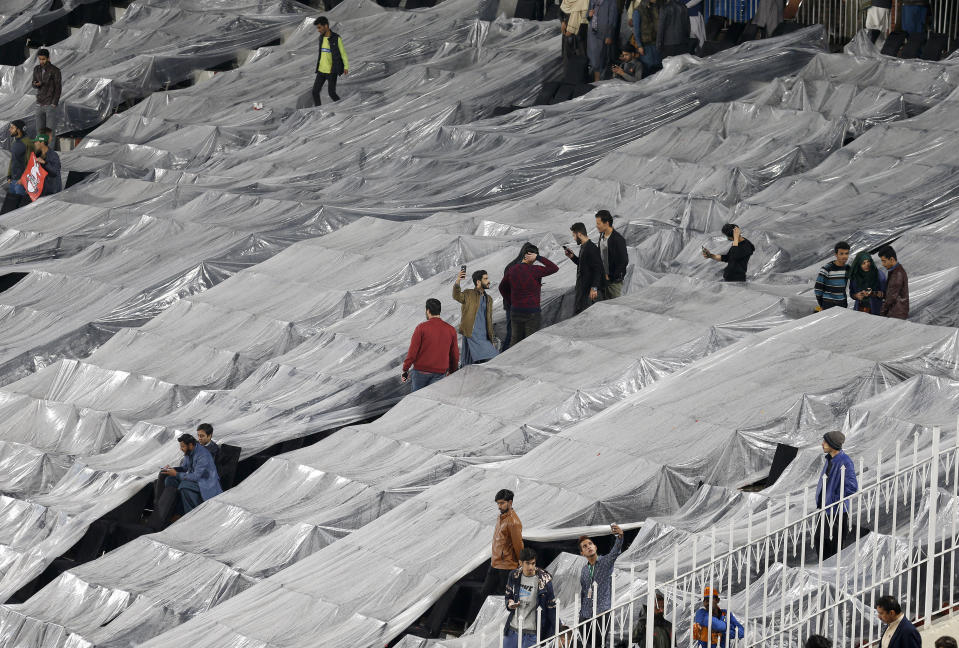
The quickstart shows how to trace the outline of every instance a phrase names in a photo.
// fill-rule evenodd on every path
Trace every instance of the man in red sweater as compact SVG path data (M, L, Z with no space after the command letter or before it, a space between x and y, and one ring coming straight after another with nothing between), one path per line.
M511 346L539 330L541 322L541 314L540 303L542 278L558 271L557 265L543 257L539 256L537 247L527 243L527 250L521 263L510 266L499 288L501 293L510 304L511 338ZM534 265L538 261L543 265Z
M404 362L402 377L403 382L413 379L411 392L424 387L455 371L459 364L459 352L456 329L441 319L441 303L435 297L426 301L426 313L427 321L418 325L414 331L407 356Z

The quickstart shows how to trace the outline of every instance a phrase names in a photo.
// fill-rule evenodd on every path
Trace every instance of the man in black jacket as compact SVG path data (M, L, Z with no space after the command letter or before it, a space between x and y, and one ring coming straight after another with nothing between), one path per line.
M727 253L722 255L712 254L706 247L702 248L703 257L726 263L727 267L723 270L723 279L727 282L745 282L749 259L755 250L754 245L742 236L740 229L736 224L728 223L722 227L722 232L732 244Z
M597 229L600 234L598 246L604 273L604 299L619 298L622 294L622 287L628 263L628 254L625 238L613 228L613 217L608 210L599 210L595 217Z
M690 50L690 24L688 11L685 5L676 0L668 0L664 6L660 9L657 40L656 46L662 58L683 54L688 54Z
M324 84L328 82L328 93L331 99L335 102L340 99L336 92L336 83L339 75L349 75L349 64L346 51L340 36L331 30L328 19L324 16L320 16L313 22L320 36L319 41L319 53L315 71L316 73L312 94L315 106L321 105L320 93Z
M886 626L881 637L880 644L881 648L921 648L921 638L913 624L904 616L900 603L891 596L886 595L877 599L875 605L880 621Z
M12 184L18 183L24 172L31 153L32 153L34 148L33 141L24 133L25 123L21 120L15 120L10 123L8 132L9 138L11 159L8 168L7 180Z
M37 53L37 64L34 69L32 85L37 91L36 120L37 118L36 130L38 134L45 128L49 128L52 132L54 128L54 119L55 111L60 99L61 91L61 70L49 61L49 50L40 48Z
M564 252L577 266L577 277L575 289L575 300L574 313L578 314L590 306L595 301L599 299L599 291L603 285L603 268L599 248L588 238L585 224L578 222L572 225L570 229L573 234L576 244L580 245L580 255L574 254L568 247L564 246Z

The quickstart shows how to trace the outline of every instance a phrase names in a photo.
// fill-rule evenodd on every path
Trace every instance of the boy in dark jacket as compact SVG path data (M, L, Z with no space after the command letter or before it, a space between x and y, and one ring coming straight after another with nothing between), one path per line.
M826 515L820 517L822 524L814 537L815 549L820 552L823 559L829 558L837 552L840 546L846 547L853 538L850 529L848 514L849 508L848 500L842 502L841 508L837 511L839 501L859 491L854 462L842 449L846 437L841 431L831 431L823 435L822 447L826 459L817 482L816 493L816 504L818 509L826 509ZM835 532L830 532L827 526L835 525Z
M527 546L520 552L519 559L520 566L511 572L508 578L505 593L505 602L509 615L504 627L502 648L528 648L538 642L547 639L555 633L556 625L556 604L551 575L544 570L536 567L536 552Z

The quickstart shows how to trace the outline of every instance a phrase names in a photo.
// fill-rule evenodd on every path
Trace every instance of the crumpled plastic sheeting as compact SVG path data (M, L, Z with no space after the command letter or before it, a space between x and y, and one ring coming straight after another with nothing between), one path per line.
M3 6L3 12L0 16L0 43L7 43L17 38L26 36L31 32L69 14L74 9L85 4L91 3L95 0L65 0L55 3L51 0L7 0ZM58 8L53 8L54 4L59 4Z
M582 316L553 327L482 368L487 387L468 398L455 383L469 379L479 368L467 368L441 384L446 390L408 397L373 424L345 429L310 447L272 459L241 485L206 504L163 533L134 541L110 555L110 581L100 579L101 560L88 564L89 576L76 572L51 584L38 599L52 602L26 612L29 617L54 618L90 641L94 637L124 640L134 626L139 638L162 632L183 616L191 616L227 598L218 590L221 574L231 574L247 585L304 558L466 467L523 454L565 428L691 361L753 332L784 321L778 299L730 286L715 294L712 287L678 277L667 277L616 303L598 305ZM78 577L91 579L83 588L121 588L176 613L155 616L155 607L126 609L114 623L85 625L58 615L59 596L75 597ZM164 602L167 584L160 574L177 567L183 555L204 555L193 575L209 585L195 586L199 603ZM577 391L553 378L565 375L563 365L575 357L594 365L595 386L583 375ZM609 336L587 342L582 337L599 322L618 322ZM710 312L721 312L725 323L709 325L702 304L711 303ZM144 579L139 564L148 555L157 577ZM628 345L645 351L641 358L622 353ZM218 542L225 527L233 530L228 545ZM428 423L437 415L443 419L441 427ZM495 262L503 265L510 255L499 254ZM132 571L128 576L117 566L126 564ZM423 296L438 288L428 285ZM157 555L156 546L170 547Z
M647 518L637 537L617 561L615 602L645 595L647 561L656 559L659 584L679 573L693 569L693 547L695 543L699 566L714 549L717 554L748 542L748 523L764 525L768 516L770 528L778 528L815 509L812 497L823 460L820 449L807 446L799 454L776 483L760 493L747 493L717 486L703 486L677 513ZM886 476L896 467L893 449L901 441L904 454L911 456L914 440L919 460L930 456L933 426L941 426L945 432L943 443L952 443L959 407L959 381L919 374L879 394L853 403L848 411L846 452L856 459L860 484L867 485L879 469ZM917 502L923 502L913 525L904 510L908 497L898 499L898 526L892 533L892 509L881 506L879 521L866 521L872 532L860 541L860 555L885 559L887 567L908 560L911 540L917 546L925 543L928 514L927 484L915 484ZM826 560L824 577L801 568L798 538L785 556L780 549L765 574L754 564L751 569L753 592L763 591L763 579L768 579L768 609L780 610L780 599L785 598L787 608L797 600L799 591L811 592L833 586L837 559ZM460 639L427 641L410 637L398 644L404 648L435 647L457 648L478 647L483 636L487 643L500 632L506 616L500 597L490 597L469 634ZM563 553L549 566L560 603L559 617L567 626L576 622L578 611L573 608L574 597L579 591L579 573L584 563L581 557ZM690 618L701 600L697 592L670 592L667 604L667 618L672 619L672 608L678 604L679 636L689 631ZM729 606L749 628L761 622L762 600L753 598L749 604L749 616L741 585L735 588ZM939 497L939 537L949 537L953 500L943 491ZM952 493L951 470L940 471L940 487ZM713 573L719 587L725 591L728 577L724 571ZM821 430L825 422L807 422L811 429ZM851 561L842 562L842 572L851 574ZM884 453L881 466L874 458L880 450ZM733 583L741 582L742 573L735 573ZM634 581L630 580L630 568L634 569ZM801 532L808 537L810 529Z
M765 327L782 323L780 300L732 286L717 304L724 316L711 315L703 305L716 298L711 286L702 293L678 290L665 280L663 285L651 287L665 292L650 301L671 308L686 308L707 320L697 319L699 334L684 340L672 338L676 320L647 322L652 347L659 355L632 357L624 367L623 349L647 338L640 334L628 336L611 349L591 353L612 363L612 374L588 378L583 388L570 387L568 372L559 384L537 377L534 396L512 387L529 376L511 366L515 357L523 369L541 361L545 354L552 362L544 370L569 372L569 359L539 350L537 339L549 340L554 330L546 331L483 368L471 368L424 393L407 399L377 424L395 426L411 436L399 441L394 430L364 436L351 427L334 436L352 451L348 456L334 455L337 470L360 453L375 449L389 476L398 465L416 470L391 482L362 464L336 484L344 490L332 493L319 486L317 509L306 508L301 519L297 510L283 511L276 540L253 529L248 520L276 513L276 502L265 511L249 492L237 489L236 509L228 507L232 493L225 494L221 504L215 498L159 537L177 547L173 553L201 549L190 541L216 528L221 531L235 519L242 538L251 538L253 550L218 557L215 564L208 564L209 582L238 582L232 572L266 576L312 551L321 550L302 563L307 570L343 550L350 560L369 558L367 568L396 574L396 580L373 593L361 593L367 619L346 620L358 606L355 601L338 612L323 602L298 618L316 627L304 628L302 640L310 644L341 641L363 645L400 632L451 581L480 562L488 541L489 484L484 481L488 462L532 449L531 457L557 443L572 443L565 435L589 425L589 415L605 416L619 406L608 404L645 391L642 387L658 384L676 373L693 371L688 363L712 353L704 363L713 377L724 372L707 360L714 355L719 366L727 357L728 344ZM289 351L265 361L234 389L201 389L183 406L138 422L130 422L122 439L108 453L82 457L55 489L75 510L82 503L122 501L125 493L82 489L79 479L86 476L96 485L102 477L135 475L134 488L154 475L157 465L174 457L170 441L174 431L208 418L217 421L218 437L245 447L262 447L275 441L363 418L386 409L400 394L394 374L411 326L421 318L424 298L449 291L449 279L462 259L469 259L469 266L487 265L495 277L524 239L536 241L547 256L559 258L558 237L568 237L569 216L575 213L577 221L603 197L626 198L619 183L609 182L606 194L584 192L581 187L602 185L594 178L586 178L579 189L572 188L578 178L556 183L561 191L547 191L523 201L466 215L442 213L424 221L422 227L447 233L443 247L414 246L383 224L365 221L321 239L301 243L191 299L224 310L248 310L292 323L296 332L311 336ZM688 72L630 86L605 85L582 99L563 105L525 111L476 124L447 128L451 131L482 134L481 144L495 145L498 137L504 150L537 138L539 142L507 163L507 175L522 169L523 182L496 182L496 191L477 194L469 185L467 198L452 201L441 193L421 205L398 199L387 207L365 195L349 202L344 198L357 188L355 177L348 174L324 190L324 210L338 208L341 214L387 215L398 218L423 215L440 207L460 209L527 195L554 182L558 175L574 173L624 143L696 108L701 100L733 100L755 86L758 66L766 78L797 69L812 53L799 44L810 37L808 32L784 41L772 40L710 59ZM569 455L556 463L557 474L571 474L570 482L552 486L548 476L536 475L537 482L524 480L530 501L559 502L573 519L555 519L543 508L541 518L547 525L582 523L631 510L632 502L649 501L630 493L599 493L601 503L590 489L593 482L582 472L586 466L569 466ZM834 416L849 399L873 393L904 378L898 374L889 378L881 373L860 378L856 372L877 367L875 361L852 357L833 380L844 378L848 381L817 397L812 376L807 369L808 390L813 396L797 403L795 393L771 395L776 376L775 355L762 348L753 352L762 358L767 376L756 392L783 408L804 408L820 418ZM118 626L101 629L92 622L77 630L83 637L127 637L139 624L158 632L206 605L221 600L211 588L198 591L198 607L167 610L162 602L146 604L145 600L155 601L163 581L158 577L141 581L143 596L118 618ZM612 482L653 478L635 487L647 493L663 492L662 510L675 510L695 487L698 466L676 466L667 471L653 461L630 460L608 471ZM438 556L434 572L425 575L415 553L403 551L390 556L369 552L390 549L372 535L379 529L387 529L403 538L412 538L417 528L443 528L450 554ZM159 180L209 184L228 189L263 189L254 170L256 143L241 154L248 166L238 177L226 177L237 169L214 155L204 173L158 173ZM750 421L737 445L730 443L730 455L744 468L756 473L769 456L769 443L760 437L764 434L773 439L782 421ZM546 281L546 323L554 321L571 311L568 295L573 273L571 265L564 261L560 274ZM103 346L102 358L115 366L90 372L101 380L131 363L146 362L150 354L127 335L114 346ZM448 422L456 407L466 403L482 414L491 413L477 432L468 414L463 420L471 434L462 450L454 446L465 430L450 438ZM59 616L58 605L48 607L43 601L57 599L63 591L59 581L33 599L31 619L50 619L49 627L71 624ZM378 255L389 249L411 248L402 269L379 271L377 281L362 288L361 281L373 281L375 264L368 254L373 244ZM252 347L256 362L283 348L286 333L266 327L264 337L280 336L278 347L258 336L240 341ZM308 449L302 451L304 464L294 463L289 473L305 474L322 481L332 470ZM676 200L700 219L721 217L724 206L679 195ZM169 310L155 319L156 329L148 334L160 338L171 331L164 319L169 314L172 324L195 333L182 309ZM442 508L423 509L424 502L447 493L465 494L466 514ZM601 304L568 324L580 327L576 341L598 327L587 319L617 308L615 304ZM155 386L157 396L171 385L200 385L182 382L187 374L198 372L201 367L170 366L163 371L183 373L175 380L144 374L165 383ZM732 308L725 300L731 297L747 303L758 298L766 300L758 309L741 313L739 318L728 318ZM655 278L646 268L632 267L629 290L649 284ZM584 358L580 365L601 370L581 342L558 342ZM813 357L801 344L788 346L791 356L811 367ZM279 470L292 454L271 462L262 479L275 479L286 470ZM244 594L216 608L226 615L251 599ZM475 250L461 247L475 230L477 247L481 238L503 237ZM287 572L281 572L255 587L256 591L273 590ZM713 429L728 431L740 423L720 417L709 422ZM942 345L948 338L932 328L933 333L917 334L917 340L927 334L929 346ZM283 634L277 642L292 641L299 631L297 627L271 628ZM630 224L631 244L641 243L648 229ZM557 143L556 132L583 132L579 141ZM342 286L344 266L358 273L357 285ZM335 544L328 543L378 515L383 516ZM355 118L354 111L337 107L330 120ZM6 630L15 634L23 617L11 612ZM417 498L409 497L451 473L450 479ZM622 460L626 452L611 449L601 462ZM101 576L94 562L87 574L94 589ZM469 385L484 378L501 388L487 390ZM338 574L356 573L355 566L349 572L332 570L333 579L312 586L335 585ZM712 474L717 481L743 479L743 474ZM201 634L213 641L230 639L220 631ZM374 191L389 186L370 181L359 189ZM406 444L419 441L433 439L433 446L423 449ZM292 301L277 286L292 287L298 298ZM494 148L478 147L492 161L498 161ZM352 548L368 537L372 543L356 554ZM342 498L353 492L356 501L344 509ZM604 140L595 135L602 128L614 134ZM164 558L162 573L178 567ZM628 312L614 315L625 323L633 321ZM396 168L387 158L381 168L394 173ZM233 369L225 365L214 373L229 376ZM42 392L40 383L30 383L31 395ZM649 113L634 117L629 109L640 107ZM90 398L82 384L74 398ZM292 595L304 606L312 605L307 597ZM536 159L549 150L556 152L544 162ZM440 402L425 408L419 403L424 399ZM632 248L633 258L643 258L642 249ZM358 437L351 446L347 440L349 430ZM452 521L448 528L436 523L437 518ZM53 557L55 542L42 550ZM516 422L517 414L537 425ZM537 523L531 508L527 525ZM708 80L724 78L724 84L708 84ZM304 178L302 191L316 178ZM90 619L85 611L76 613L77 618ZM773 110L757 109L758 113L773 115ZM754 432L761 440L757 443L747 433ZM421 233L417 238L440 242ZM464 147L471 140L463 139L456 146ZM741 372L744 360L732 366ZM508 412L512 418L505 423L500 420ZM169 349L170 342L164 338L162 349ZM236 330L232 320L225 332ZM843 315L836 314L826 319L831 322ZM877 317L874 326L887 325ZM289 482L293 488L301 482L294 479ZM262 497L265 489L261 487L255 496ZM668 119L657 118L661 109ZM373 243L365 240L367 228ZM384 634L379 627L389 621ZM712 326L716 321L727 323L723 326ZM644 252L655 258L653 249ZM299 178L286 172L294 182ZM671 347L657 346L668 341ZM243 507L253 508L252 516ZM216 541L225 541L222 532ZM377 265L384 260L375 255ZM298 117L289 124L300 124ZM304 582L295 588L306 589ZM278 543L285 551L275 550ZM494 464L501 468L512 464Z
M264 45L295 29L314 11L291 0L245 3L230 7L214 2L176 2L172 0L138 0L129 6L120 20L105 26L86 24L68 38L49 47L52 61L61 68L63 90L56 119L58 133L88 129L102 122L122 103L143 97L154 91L191 77L193 72L233 60L243 51ZM36 99L31 85L32 71L36 63L35 55L19 66L0 66L0 114L5 122L20 118L33 125ZM81 2L64 2L67 11Z
M51 338L41 350L22 347L37 340L25 334L11 345L7 378L21 377L30 366L24 360L38 358L48 368L7 387L12 398L76 402L119 421L124 435L113 447L91 445L81 450L55 485L40 479L41 491L34 493L26 476L11 486L30 503L55 493L57 506L77 514L25 553L11 546L2 588L11 592L79 537L88 522L118 504L154 475L157 466L176 459L174 435L202 420L217 420L218 439L239 444L247 455L281 440L362 420L387 410L404 392L394 377L411 326L421 319L424 298L449 290L448 277L437 274L467 261L490 262L493 269L504 266L523 240L533 240L561 259L554 235L528 232L510 238L468 237L475 219L436 220L425 227L367 221L344 237L301 241L273 264L258 257L219 291L191 282L191 275L206 281L209 266L160 278L184 257L171 251L189 241L199 256L215 241L238 245L235 231L203 231L136 212L174 210L187 221L201 216L188 207L200 188L149 186L118 179L103 180L27 207L24 216L55 201L76 201L130 219L133 225L117 234L115 225L103 225L98 212L89 213L90 223L67 221L80 245L86 236L90 244L66 259L10 267L34 271L5 295L35 306L34 293L44 295L45 333ZM618 145L694 108L702 98L675 79L644 96L651 115L637 121L620 111L628 102L580 102L554 111L553 124L589 124L596 133L610 124L619 124L616 136L588 143L572 165L562 158L548 167L524 150L506 176L522 168L539 175L539 181L500 183L482 199L484 205L521 195L561 173L571 173ZM812 29L751 50L748 58L731 52L696 70L701 81L739 74L735 83L701 85L704 98L737 96L753 83L749 73L765 75L794 70L821 48L822 30ZM77 337L142 323L167 304L182 298L181 284L219 314L208 325L224 324L213 345L179 337L178 330L197 337L199 308L191 321L180 308L171 312L171 328L158 318L156 328L123 335L107 345L104 335L91 343ZM389 194L376 193L376 211L363 206L375 202L346 181L329 194L361 197L362 202L343 208L324 203L323 215L353 220L365 211L397 218L423 217L425 207L384 202ZM564 261L564 271L548 284L543 314L547 324L571 313L572 265ZM147 282L133 286L143 253L115 245L124 236L160 239ZM261 334L235 340L245 347L230 349L231 333L250 315L261 315ZM624 386L663 374L670 365L640 365L620 378ZM474 205L474 189L456 186L457 204L444 197L442 204L461 209ZM521 21L498 21L498 39L515 31L522 40L531 35ZM343 4L345 18L353 11L360 22L381 11L365 3ZM175 340L196 352L190 361L174 362L165 358ZM82 310L66 301L70 318L54 315L54 301L78 297L87 290ZM259 182L254 170L232 168L250 178L222 183L248 190ZM566 148L544 133L534 138L538 153ZM551 46L540 28L528 46L545 56ZM80 427L67 419L61 432L80 446L90 439L78 437ZM56 360L64 354L101 347L94 359ZM73 382L69 391L50 391L54 376ZM647 272L633 271L629 280L637 286L653 278ZM312 180L291 195L317 196ZM441 16L463 10L450 1L434 13ZM31 310L19 326L33 330L38 319ZM535 117L529 130L543 129L539 111L527 111ZM395 267L384 262L387 249L397 250ZM219 266L240 263L245 253L240 252ZM479 125L489 133L499 127L490 120ZM123 278L121 285L104 281L106 276ZM441 104L456 100L445 94L435 99ZM187 242L169 237L182 229ZM69 267L67 274L42 271ZM410 183L392 183L401 193ZM286 162L294 172L303 162ZM340 146L327 137L330 152ZM314 142L305 142L301 148L315 150ZM273 353L283 353L267 362L259 362ZM51 275L55 288L42 284ZM328 222L320 234L337 226ZM446 179L460 185L455 173ZM217 178L205 172L196 178Z
M209 193L191 203L197 192L182 200L168 188L146 203L125 207L75 205L71 201L72 193L22 209L5 220L5 240L0 245L9 264L2 270L29 273L20 283L5 292L0 305L0 321L6 332L0 354L0 379L4 384L64 357L87 355L120 327L140 326L177 300L199 293L240 271L276 254L296 241L322 235L353 219L324 215L322 207L267 198ZM158 186L136 181L104 180L88 188L93 195L101 191L117 200L133 200ZM213 378L191 384L215 387L225 383Z
M921 347L955 339L956 330L901 323L902 331L892 332L886 320L839 311L780 326L746 338L649 385L590 418L561 430L525 455L510 462L468 467L340 540L147 645L201 636L206 646L230 646L242 639L251 645L371 645L389 639L413 621L451 583L481 562L488 547L492 510L489 494L504 486L522 494L515 504L526 526L570 526L668 513L695 493L699 480L731 487L754 478L767 466L777 441L805 444L825 426L841 422L849 405L867 399L901 382L901 377L883 377L874 370L885 359L906 356ZM458 382L477 385L472 376L496 370L497 361L507 361L509 355L445 380L414 399L458 391ZM297 611L281 628L257 618L253 611L267 606ZM342 582L363 565L378 576L343 589ZM869 348L848 346L850 329L867 334ZM869 326L889 332L889 336L869 336ZM425 431L444 426L441 418L420 428ZM585 314L597 317L602 308L597 306ZM959 366L952 366L951 378L959 377ZM423 543L422 534L428 529L430 541Z

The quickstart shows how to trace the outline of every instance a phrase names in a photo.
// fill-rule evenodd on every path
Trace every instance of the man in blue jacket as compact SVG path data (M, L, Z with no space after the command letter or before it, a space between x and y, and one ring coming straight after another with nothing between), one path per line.
M744 638L744 626L730 613L719 606L720 597L717 591L711 588L706 588L703 595L704 597L702 607L696 612L693 629L693 637L701 648L709 648L713 646L725 646L727 633L730 639Z
M504 627L503 648L529 648L537 642L537 633L541 642L554 634L556 626L556 604L551 575L544 570L536 567L536 553L532 548L526 547L519 554L519 568L511 571L508 577L505 592L505 602L509 615Z
M894 597L886 595L879 598L875 604L877 613L881 621L886 627L883 632L880 643L880 648L921 648L921 639L919 633L911 622L903 613L900 603Z
M815 538L817 550L821 548L823 560L836 554L839 546L846 546L850 540L849 519L849 502L846 498L859 490L853 461L842 449L846 437L839 431L830 431L823 436L822 447L825 454L825 462L817 482L816 495L816 508L825 509L825 520ZM827 526L831 526L836 532L827 532ZM840 509L839 505L840 499L844 500ZM826 533L824 537L820 538L820 533Z
M222 491L212 455L207 449L198 443L196 438L188 434L184 434L177 439L184 456L180 465L175 468L166 465L160 474L166 475L165 488L176 488L178 495L178 513L186 514L203 502L221 493Z

